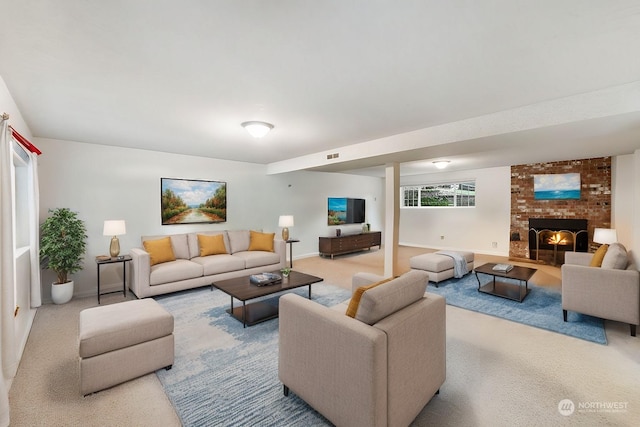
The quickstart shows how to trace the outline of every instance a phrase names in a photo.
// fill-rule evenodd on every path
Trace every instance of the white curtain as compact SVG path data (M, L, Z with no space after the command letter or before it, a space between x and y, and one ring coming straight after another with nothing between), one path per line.
M11 168L13 162L11 144L7 120L2 120L0 131L0 261L0 360L2 367L2 375L0 375L0 425L4 426L9 424L9 406L6 382L14 377L17 370L16 343L14 328L14 284L15 280L14 263L14 250L12 194L12 177Z
M29 165L29 195L28 199L29 207L28 206L29 214L30 256L31 278L30 300L32 308L36 308L41 306L41 283L39 253L39 192L38 169L38 158L36 153L30 152L29 155L30 160Z

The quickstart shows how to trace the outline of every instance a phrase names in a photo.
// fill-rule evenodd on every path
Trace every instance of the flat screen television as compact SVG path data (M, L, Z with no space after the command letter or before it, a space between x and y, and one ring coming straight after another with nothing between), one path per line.
M328 225L356 224L365 223L365 199L349 198L338 198L330 197L328 200Z

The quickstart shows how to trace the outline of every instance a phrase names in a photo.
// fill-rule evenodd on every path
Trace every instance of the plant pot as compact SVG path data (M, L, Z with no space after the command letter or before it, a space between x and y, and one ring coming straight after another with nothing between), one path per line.
M70 281L63 284L52 284L51 291L51 295L53 303L58 304L64 304L68 302L72 299L74 288L74 281Z

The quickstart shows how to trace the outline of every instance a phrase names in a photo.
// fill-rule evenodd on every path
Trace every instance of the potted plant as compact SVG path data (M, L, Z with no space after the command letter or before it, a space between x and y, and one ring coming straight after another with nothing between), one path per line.
M291 270L291 268L287 267L285 267L280 270L284 278L288 278L290 274Z
M52 299L55 304L63 304L71 300L73 294L74 282L69 280L68 276L82 269L82 263L86 248L86 229L83 221L78 218L76 213L66 208L60 208L48 211L52 214L44 222L41 227L40 257L43 267L53 270L57 276L57 281L52 284L51 293Z

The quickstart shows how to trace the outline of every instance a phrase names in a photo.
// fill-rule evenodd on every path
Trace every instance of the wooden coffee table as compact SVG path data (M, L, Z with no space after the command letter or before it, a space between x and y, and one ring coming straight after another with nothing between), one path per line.
M263 286L258 286L250 283L249 275L225 280L216 281L211 284L211 289L216 288L227 294L231 297L231 307L227 311L235 318L243 323L243 327L255 325L255 324L278 317L278 303L277 298L273 298L254 302L247 304L247 301L277 293L287 291L306 286L309 287L308 291L309 299L311 299L311 284L323 281L323 279L318 277L295 271L292 270L288 278L283 278L281 282L273 285ZM242 306L234 307L234 298L242 302ZM277 270L274 273L281 275Z
M474 269L478 283L478 291L492 295L517 301L522 302L529 293L528 284L529 279L536 273L536 269L527 267L515 266L508 273L492 270L496 263L487 263ZM492 276L493 280L483 286L478 277L478 273L480 273ZM500 281L496 281L496 277L506 278L518 280L520 284L511 283Z

